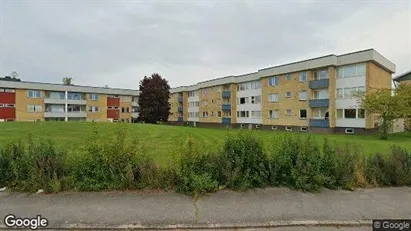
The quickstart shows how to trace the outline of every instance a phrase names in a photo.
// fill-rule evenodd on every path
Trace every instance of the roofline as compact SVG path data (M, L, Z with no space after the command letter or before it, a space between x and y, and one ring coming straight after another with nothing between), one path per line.
M310 61L323 58L335 56L337 55L331 54L323 56L307 59L299 61L292 62L290 63L282 64L270 67L263 68L258 70L259 71L267 70L269 69L281 67L289 65L296 64L308 61Z
M411 74L411 70L409 71L404 73L397 76L393 78L393 80L398 82L399 80L400 79L404 77L409 74Z

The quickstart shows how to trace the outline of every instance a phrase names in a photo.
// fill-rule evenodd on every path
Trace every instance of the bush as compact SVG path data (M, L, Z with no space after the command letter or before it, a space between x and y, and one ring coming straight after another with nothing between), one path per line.
M214 178L212 173L217 171L219 171L215 169L215 164L209 156L204 154L199 154L199 150L196 143L193 139L189 138L187 142L183 147L182 154L179 158L177 167L176 171L177 179L176 191L192 195L197 195L217 190L218 186L218 181Z
M127 140L125 131L117 130L111 136L99 138L97 132L94 132L87 146L82 151L74 153L68 161L68 163L70 170L71 179L75 187L79 190L92 191L104 189L129 189L135 187L134 165L133 160L139 149L138 143L136 139L132 140Z
M269 180L269 162L267 157L263 151L263 145L261 139L256 136L255 133L248 131L239 131L236 135L228 136L225 141L221 158L221 163L222 163L224 183L227 187L235 189L245 189L259 187L263 187L267 185Z
M0 174L0 180L2 185L10 187L14 187L18 186L22 189L28 179L30 174L28 168L29 164L27 158L25 147L21 142L11 142L6 144L1 150L0 157L0 167L1 165Z
M168 190L173 188L175 184L176 178L175 167L171 163L165 167L161 167L157 164L151 159L147 157L143 156L137 156L133 170L135 182L137 182L137 187L143 189L143 188Z

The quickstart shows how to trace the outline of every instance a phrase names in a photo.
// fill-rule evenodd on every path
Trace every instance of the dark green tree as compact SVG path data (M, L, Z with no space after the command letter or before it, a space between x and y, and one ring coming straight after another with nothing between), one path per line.
M140 110L139 113L139 120L148 123L166 122L168 120L170 109L169 99L170 97L170 87L167 80L157 73L153 73L150 77L145 76L143 80L140 81L139 90L140 90L139 103Z

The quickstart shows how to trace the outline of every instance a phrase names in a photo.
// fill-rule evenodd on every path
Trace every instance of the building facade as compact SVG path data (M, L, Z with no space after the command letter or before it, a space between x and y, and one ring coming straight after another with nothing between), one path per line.
M375 132L377 126L376 115L368 115L360 108L355 96L357 92L365 92L383 88L391 90L392 82L392 75L395 71L395 65L373 49L339 55L330 55L259 70L253 73L237 76L229 76L199 83L195 85L172 88L170 101L172 110L169 120L170 124L178 124L196 126L222 126L239 127L253 129L266 129L273 130L351 133Z
M330 55L268 68L261 69L256 72L237 76L229 76L205 81L189 86L183 86L171 89L169 123L188 126L229 127L272 130L353 133L375 132L377 125L377 116L365 113L359 106L355 98L356 92L366 92L384 88L391 89L392 83L392 75L395 71L395 65L373 49L339 55ZM72 121L76 120L89 121L118 121L129 122L136 121L138 117L138 90L89 87L84 86L27 82L19 81L9 78L0 78L0 121ZM409 80L409 73L400 78L404 82Z
M0 79L0 121L78 121L115 122L119 121L124 122L131 122L136 120L138 116L138 101L139 91L135 90L122 89L102 88L72 85L53 84L18 81L20 80L8 77Z

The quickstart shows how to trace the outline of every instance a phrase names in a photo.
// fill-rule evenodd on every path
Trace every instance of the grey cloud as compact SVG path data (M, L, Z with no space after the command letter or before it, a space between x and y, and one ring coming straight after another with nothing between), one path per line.
M177 85L190 84L207 79L224 76L226 73L235 74L245 70L251 72L261 68L278 64L315 53L329 54L334 52L337 45L333 37L324 32L331 28L338 28L340 23L352 15L371 8L385 8L384 15L389 15L401 10L406 10L407 3L402 3L350 1L317 1L305 3L297 2L258 1L226 2L207 1L187 2L77 1L6 1L1 12L3 20L2 51L3 74L15 70L23 74L22 78L29 80L60 82L63 76L73 76L75 83L90 82L98 86L106 84L129 87L149 72L159 72L155 69L148 71L148 67L161 67L164 75ZM206 69L219 76L205 76L195 72ZM347 36L350 31L341 31L341 36ZM136 70L144 66L144 74ZM174 67L184 67L179 71Z

